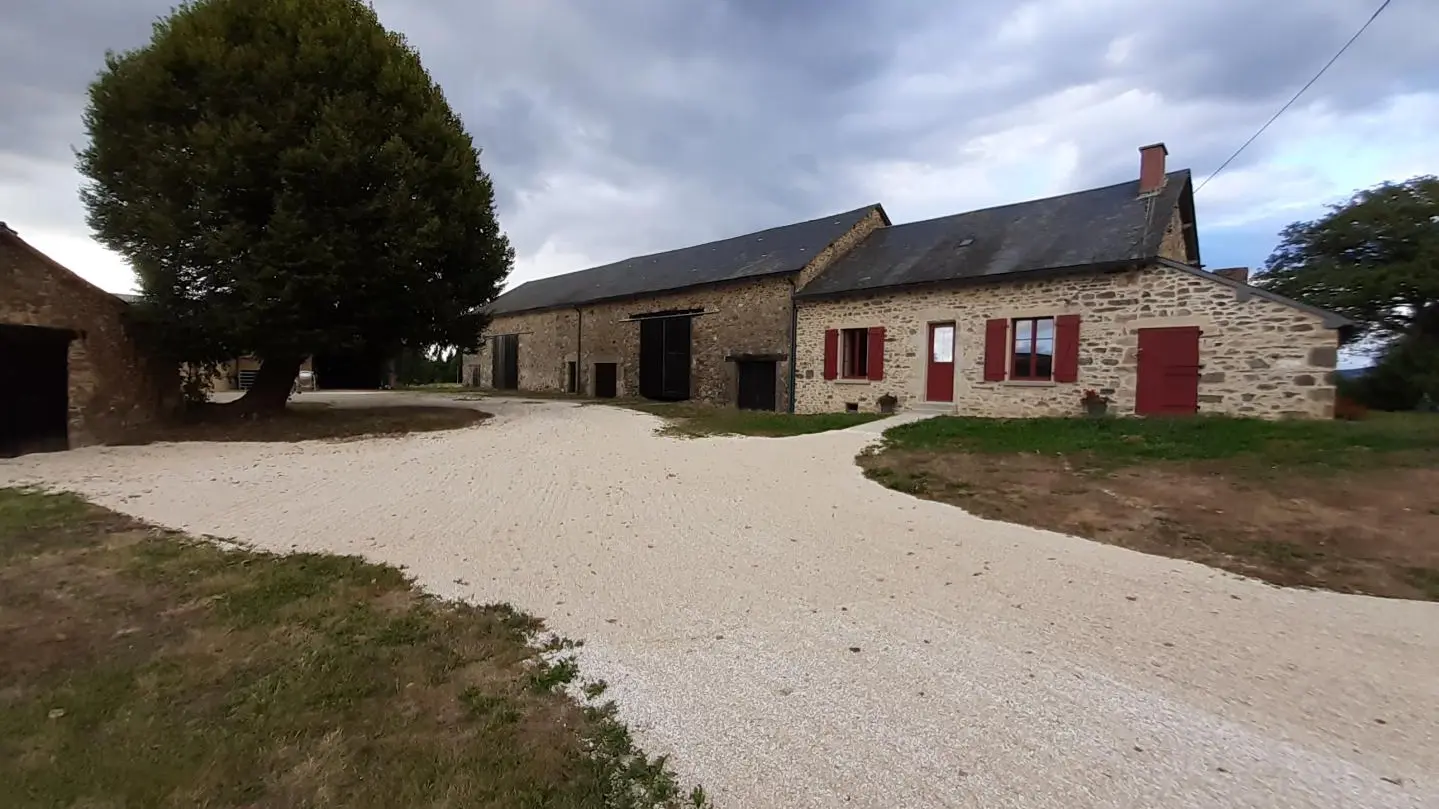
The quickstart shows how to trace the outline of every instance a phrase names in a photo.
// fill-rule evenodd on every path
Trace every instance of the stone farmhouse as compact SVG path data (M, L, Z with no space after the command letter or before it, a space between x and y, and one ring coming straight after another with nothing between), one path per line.
M0 386L0 458L35 451L57 450L119 440L135 427L161 419L178 408L180 392L177 364L156 361L142 347L124 300L95 287L25 242L15 231L0 223L0 356L5 357L7 382Z
M1229 414L1262 417L1332 417L1334 400L1333 371L1345 318L1250 286L1244 269L1202 270L1190 172L1166 170L1166 148L1160 144L1141 148L1140 181L894 226L879 206L524 284L496 299L483 350L466 358L466 378L482 387L706 402L805 413L920 409L991 418L1083 414L1085 394L1115 415Z

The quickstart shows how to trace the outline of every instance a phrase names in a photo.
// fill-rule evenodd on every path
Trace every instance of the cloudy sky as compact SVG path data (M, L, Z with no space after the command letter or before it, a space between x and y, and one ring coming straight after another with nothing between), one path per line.
M881 202L897 223L1137 178L1139 145L1165 140L1172 166L1206 177L1313 74L1373 12L1376 0L729 0L373 0L386 24L408 35L484 150L482 162L496 182L501 220L518 252L511 283ZM1439 5L1429 0L1397 0L1319 83L1198 197L1201 248L1208 266L1260 265L1284 223L1314 215L1359 187L1439 170L1439 69L1431 34L1439 28ZM6 7L0 42L0 219L74 270L113 292L134 288L126 263L90 240L78 199L72 149L83 145L84 90L109 49L138 47L171 0L23 0Z

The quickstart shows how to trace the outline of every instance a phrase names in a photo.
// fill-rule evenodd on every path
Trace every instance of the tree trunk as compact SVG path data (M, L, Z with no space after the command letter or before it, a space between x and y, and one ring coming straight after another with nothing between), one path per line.
M274 412L283 410L290 396L303 359L299 358L282 357L264 359L250 387L242 397L229 405L245 412Z

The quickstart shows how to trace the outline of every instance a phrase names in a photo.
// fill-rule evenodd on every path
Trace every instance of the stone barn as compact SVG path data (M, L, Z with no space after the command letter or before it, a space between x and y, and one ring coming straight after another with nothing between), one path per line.
M165 417L181 404L177 364L160 361L142 348L129 317L130 304L80 278L21 239L18 234L0 222L0 357L5 358L4 381L0 386L0 457L119 441L133 429Z

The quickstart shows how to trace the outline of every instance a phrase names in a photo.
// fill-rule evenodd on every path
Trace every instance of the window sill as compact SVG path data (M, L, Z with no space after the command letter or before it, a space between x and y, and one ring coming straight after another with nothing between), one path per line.
M868 385L872 381L867 378L859 377L839 377L831 381L839 384L856 385Z
M1011 387L1055 387L1058 383L1051 380L1006 380L1000 384Z

